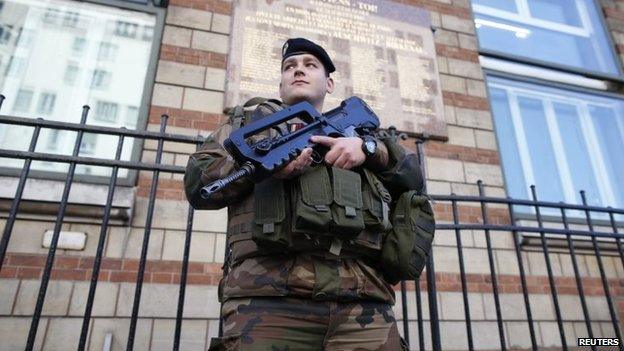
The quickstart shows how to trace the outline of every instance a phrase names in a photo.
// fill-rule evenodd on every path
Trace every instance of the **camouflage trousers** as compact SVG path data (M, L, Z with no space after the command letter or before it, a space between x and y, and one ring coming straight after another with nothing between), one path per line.
M223 337L212 339L210 351L322 351L367 351L372 350L393 351L408 350L399 334L391 305L377 302L344 302L316 301L309 299L279 297L245 298L230 299L222 305Z

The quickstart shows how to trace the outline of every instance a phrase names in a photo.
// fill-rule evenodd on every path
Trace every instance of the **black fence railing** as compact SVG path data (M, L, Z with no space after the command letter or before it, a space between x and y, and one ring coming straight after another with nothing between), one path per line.
M468 297L476 292L492 293L498 343L485 348L502 350L523 348L537 350L544 346L537 334L531 295L544 291L543 276L528 273L525 252L532 250L543 255L546 268L547 288L551 299L560 340L558 347L567 350L577 345L569 345L571 336L566 334L566 323L582 323L586 330L575 333L577 337L613 336L621 340L619 301L624 299L624 281L606 269L602 259L615 256L624 271L624 253L622 247L624 209L589 206L582 191L583 205L546 202L537 199L535 189L531 200L524 200L486 196L483 183L478 182L478 196L432 195L438 219L438 236L454 234L453 248L457 254L458 271L435 272L436 252L439 245L435 246L422 279L414 282L401 282L400 289L401 302L400 315L404 335L413 349L447 350L448 339L441 329L437 283L443 290L461 292L462 304L452 307L465 313L463 320L458 321L465 329L463 349L484 349L483 345L475 345L474 320ZM107 166L112 169L98 240L90 276L90 283L78 346L79 351L86 347L116 184L120 168L152 172L152 176L127 339L126 350L133 350L147 259L147 255L160 173L184 174L184 167L161 164L164 142L184 143L199 146L203 138L166 133L167 116L162 117L159 132L139 131L90 125L86 124L89 109L85 106L79 124L5 116L0 116L0 125L27 126L33 129L28 151L0 150L0 158L22 159L24 162L0 242L0 273L3 268L8 246L33 161L61 162L69 165L50 243L27 339L25 343L27 351L33 349L52 272L60 234L77 165ZM583 320L565 318L559 301L563 285L570 282L553 271L552 250L570 259L574 284L572 291L579 298ZM506 325L511 320L504 315L501 296L515 290L522 294L525 314L523 319L513 319L514 323L525 322L529 333L523 336L531 342L524 347L516 347L510 340ZM189 206L188 211L172 349L179 350L193 225L193 209ZM40 133L43 128L77 131L72 155L59 155L35 151ZM85 132L118 136L115 159L102 159L79 156L82 136ZM472 274L466 261L467 247L461 242L464 231L483 231L488 273ZM121 160L121 152L125 138L139 138L157 141L155 163ZM517 266L517 274L501 273L492 239L493 235L510 235L515 261L505 263ZM605 300L608 307L608 316L592 317L591 305L587 301L588 284L592 284L592 295ZM579 266L579 257L593 256L597 263L601 289L595 288L596 278L592 280ZM536 247L523 246L523 238L532 236L540 241ZM595 322L609 323L611 330L596 332ZM409 314L408 301L415 301L415 313ZM423 293L426 289L428 314L424 312ZM423 143L418 141L417 149L422 156ZM387 132L398 138L402 136L392 129ZM566 242L554 249L551 242ZM564 294L571 294L570 286L566 284ZM448 280L456 283L454 288L448 288ZM474 283L475 276L482 280ZM541 215L545 209L549 216Z

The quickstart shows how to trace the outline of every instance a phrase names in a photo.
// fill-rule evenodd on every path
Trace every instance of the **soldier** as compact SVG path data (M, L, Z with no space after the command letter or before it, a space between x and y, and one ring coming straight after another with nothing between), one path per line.
M417 156L389 139L351 137L337 138L313 136L311 142L329 149L320 165L312 163L313 149L307 148L270 178L255 184L243 178L206 201L199 196L200 188L231 173L237 167L221 145L231 129L230 124L207 139L201 149L190 157L184 181L187 198L196 209L218 209L228 206L227 257L227 274L222 278L219 288L222 305L223 337L213 339L210 350L395 350L408 349L399 334L392 308L394 301L394 288L384 279L379 263L384 228L388 228L387 209L389 200L409 190L420 190L423 186L423 179L418 166ZM283 104L291 105L305 100L321 112L326 94L333 92L334 82L330 75L335 69L331 59L322 47L306 39L296 38L287 40L283 47L279 91ZM262 104L258 108L264 116L272 111L276 104ZM273 238L282 238L281 247Z

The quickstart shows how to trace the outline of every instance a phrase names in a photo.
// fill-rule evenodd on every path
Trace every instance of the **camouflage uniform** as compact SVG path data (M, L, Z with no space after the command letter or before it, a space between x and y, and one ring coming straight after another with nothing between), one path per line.
M292 239L311 242L309 252L285 252L276 254L256 245L251 238L251 226L254 206L253 183L243 178L209 200L202 199L198 194L201 187L232 172L236 166L221 144L232 129L227 125L208 138L199 151L190 156L184 180L187 198L195 209L218 209L228 206L227 244L229 249L228 272L219 285L225 336L211 349L236 350L400 350L400 341L391 307L394 302L394 289L383 278L374 261L361 257L356 250L350 250L348 245L344 246L340 258L327 254L331 243L302 237ZM388 189L394 198L408 189L421 189L423 182L415 154L388 140L381 141L375 155L367 159L363 166L373 171ZM261 110L266 115L269 111Z

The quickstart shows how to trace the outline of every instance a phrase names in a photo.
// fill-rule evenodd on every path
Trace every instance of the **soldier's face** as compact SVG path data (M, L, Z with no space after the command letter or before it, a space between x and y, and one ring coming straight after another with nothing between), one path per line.
M324 67L320 61L314 56L310 54L302 54L289 57L284 61L282 65L280 87L280 96L283 102L290 105L303 101L308 101L320 111L322 107L325 95L333 92L334 83L332 78L326 76Z

